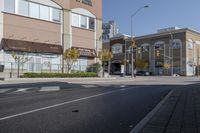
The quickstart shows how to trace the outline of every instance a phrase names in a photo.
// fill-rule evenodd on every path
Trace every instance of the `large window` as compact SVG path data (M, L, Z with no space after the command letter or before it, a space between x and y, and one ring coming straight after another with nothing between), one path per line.
M41 5L40 6L40 19L49 20L49 7Z
M61 13L59 9L52 8L52 20L56 22L60 22Z
M81 16L81 28L87 28L87 17L85 16Z
M116 44L112 46L112 52L113 54L117 54L122 53L122 44Z
M28 16L28 12L29 8L28 10L29 5L28 7L28 1L20 0L19 1L19 12L18 10L19 14L23 15Z
M79 27L79 15L75 14L72 14L72 25L76 27Z
M32 2L28 0L4 0L4 11L11 13L19 14L24 16L28 16L34 18L45 20L56 22L61 22L61 10L53 7L42 5L38 3ZM18 7L14 8L18 5ZM17 8L17 12L16 10Z
M11 13L15 13L15 0L4 0L4 7L5 11Z
M29 3L29 13L30 17L39 18L39 5L34 3Z
M81 15L76 14L72 14L72 26L78 27L81 28L94 30L95 28L95 19L94 18Z
M94 31L95 25L95 19L90 17L89 20L89 29L93 29Z

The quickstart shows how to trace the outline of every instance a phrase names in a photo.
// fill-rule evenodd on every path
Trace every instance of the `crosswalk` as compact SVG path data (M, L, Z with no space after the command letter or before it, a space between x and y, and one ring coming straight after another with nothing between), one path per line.
M0 87L0 95L3 94L22 94L36 92L58 92L62 90L63 89L59 86L50 86L46 87L40 87L36 88L38 87L22 88L11 88L1 89ZM81 88L91 89L99 87L110 87L107 85L99 85L87 84L83 84L85 85L81 85ZM119 85L121 86L115 86L115 88L124 88L127 86L123 85Z
M59 86L51 86L53 87L48 87L34 88L14 88L4 89L0 89L0 94L21 94L35 92L53 92L60 91L61 90Z

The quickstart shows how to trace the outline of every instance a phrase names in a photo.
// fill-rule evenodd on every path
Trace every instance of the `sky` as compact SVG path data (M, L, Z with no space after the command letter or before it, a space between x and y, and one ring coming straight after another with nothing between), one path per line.
M138 36L145 35L157 32L158 29L164 29L162 28L172 27L176 26L180 28L189 28L194 29L198 31L200 31L200 0L103 0L103 22L106 22L110 20L114 20L117 22L120 34L121 33L130 35L131 31L130 24L131 26L131 18L130 16L139 8L145 5L149 5L151 7L142 9L137 15L133 17L133 34L134 36Z

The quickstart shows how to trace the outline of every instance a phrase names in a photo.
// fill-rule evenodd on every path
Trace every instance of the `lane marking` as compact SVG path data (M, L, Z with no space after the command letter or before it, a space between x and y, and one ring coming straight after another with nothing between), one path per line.
M139 88L137 87L128 87L130 88L125 88L122 90L120 89L107 92L94 95L82 98L69 101L57 104L56 104L49 106L44 107L32 110L21 113L16 114L0 118L0 122L1 121L17 117L33 113L49 109L65 105L77 102L84 100L86 100L97 97L110 94L120 92L126 90L134 89L135 88Z
M58 86L51 86L49 87L43 87L39 90L42 92L56 91L59 91L60 89L60 87Z

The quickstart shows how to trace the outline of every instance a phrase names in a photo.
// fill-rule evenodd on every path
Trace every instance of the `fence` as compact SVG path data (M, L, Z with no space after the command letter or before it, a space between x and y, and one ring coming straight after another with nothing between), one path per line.
M18 66L19 68L19 72L21 76L23 73L30 72L43 73L41 72L52 73L62 73L62 65L60 64L48 64L32 63L19 64L19 67L18 64L19 63L7 62L0 62L0 65L3 65L4 67L4 73L5 77L11 77L9 78L16 77L17 77L18 70ZM71 71L75 72L79 71L84 72L90 71L88 72L96 72L95 66L91 65L73 65ZM63 72L67 72L67 65L65 65L63 70L65 71Z

